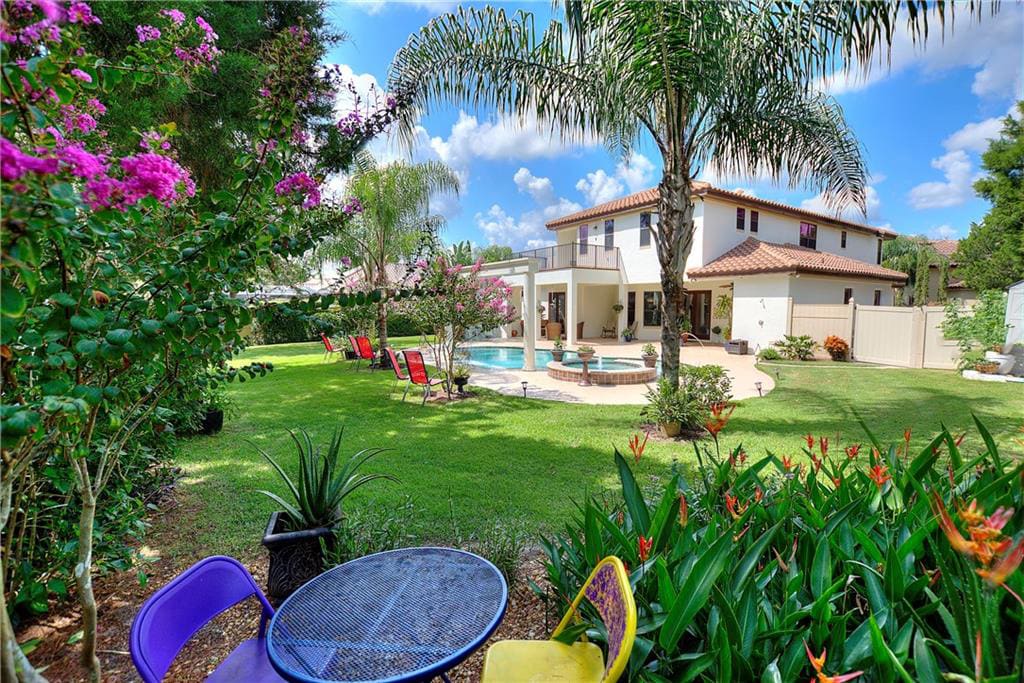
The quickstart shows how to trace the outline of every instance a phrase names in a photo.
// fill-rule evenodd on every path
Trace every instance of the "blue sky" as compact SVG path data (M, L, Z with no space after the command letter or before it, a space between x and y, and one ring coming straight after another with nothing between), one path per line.
M875 70L867 82L836 78L826 86L839 102L862 145L871 177L868 221L907 234L921 234L936 238L962 237L987 211L987 203L975 196L970 186L980 172L979 155L1017 99L1021 99L1024 56L1024 5L1008 2L995 17L987 15L977 24L959 15L952 37L930 40L925 51L917 50L905 34L898 34L890 71ZM536 132L499 119L493 111L464 111L448 106L423 118L413 159L440 158L459 173L464 189L458 198L438 198L431 207L449 218L444 240L507 244L517 249L543 245L552 237L542 225L551 218L657 184L661 163L654 147L641 145L628 163L610 155L599 145L569 147ZM438 14L456 6L450 2L387 2L371 0L329 5L328 12L331 22L350 38L331 52L327 60L346 66L360 91L385 82L391 58L411 34ZM821 210L821 198L750 178L706 177L726 189L743 188L760 197ZM509 11L524 7L537 14L540 27L551 13L549 1L525 4L499 3ZM393 144L376 140L370 149L386 160L403 153Z

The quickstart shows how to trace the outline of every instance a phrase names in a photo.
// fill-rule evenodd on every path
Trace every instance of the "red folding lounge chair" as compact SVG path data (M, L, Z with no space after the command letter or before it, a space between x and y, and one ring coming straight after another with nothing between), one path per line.
M356 362L353 367L353 369L358 370L359 364L361 358L360 354L359 347L356 337L349 335L348 340L355 358Z
M323 359L325 363L333 354L338 354L344 359L344 349L335 347L328 336L321 332L320 336L325 349L324 357Z
M403 353L406 363L409 378L409 382L403 395L403 401L404 401L409 388L413 384L424 387L424 396L421 404L422 406L430 395L431 387L444 383L443 379L433 379L429 377L425 363L421 352L412 350L405 350Z
M394 392L395 387L399 381L402 381L408 383L409 380L409 376L401 366L397 355L393 349L388 346L385 350L396 378L391 391Z
M358 355L360 360L368 360L368 367L372 370L374 369L375 357L372 345L368 337L362 336L357 336L356 339L358 346Z

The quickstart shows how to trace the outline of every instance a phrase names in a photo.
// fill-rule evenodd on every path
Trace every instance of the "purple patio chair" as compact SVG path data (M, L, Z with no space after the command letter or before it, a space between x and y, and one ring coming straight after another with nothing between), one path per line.
M130 650L132 659L142 679L147 683L159 683L184 645L205 625L221 613L255 594L262 606L262 614L257 637L246 641L233 650L206 680L214 681L279 682L284 680L273 669L268 659L265 639L267 623L275 612L245 567L235 559L223 556L214 556L201 560L158 591L145 602L133 621L130 634Z

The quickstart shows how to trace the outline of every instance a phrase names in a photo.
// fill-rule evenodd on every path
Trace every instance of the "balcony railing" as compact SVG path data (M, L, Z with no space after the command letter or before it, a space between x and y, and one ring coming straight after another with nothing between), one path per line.
M619 248L590 243L586 244L573 242L538 249L519 252L515 254L514 258L535 258L539 260L541 271L569 268L577 268L618 270L620 266L620 255Z

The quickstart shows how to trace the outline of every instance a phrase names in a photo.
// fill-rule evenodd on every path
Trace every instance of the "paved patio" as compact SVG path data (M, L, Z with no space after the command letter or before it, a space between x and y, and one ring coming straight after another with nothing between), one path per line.
M522 396L522 382L527 381L527 396L540 399L593 404L645 404L646 384L583 387L571 382L557 380L548 376L545 368L540 367L535 371L511 370L483 368L474 365L470 384L487 388L509 395ZM740 399L760 396L756 384L761 383L761 394L766 394L774 388L773 378L755 367L756 359L752 354L743 356L727 354L723 347L714 345L700 346L695 343L689 343L680 349L681 362L690 365L722 365L733 381L733 398ZM598 356L640 360L643 342L622 343L607 339L587 339L582 342L594 347ZM489 346L522 347L522 341L489 340L466 344L470 346ZM552 349L553 343L547 340L538 340L537 349Z

